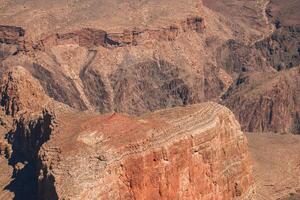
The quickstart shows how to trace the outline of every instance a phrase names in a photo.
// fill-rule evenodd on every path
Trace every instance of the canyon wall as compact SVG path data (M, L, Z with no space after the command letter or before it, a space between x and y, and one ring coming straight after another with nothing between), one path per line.
M80 9L85 18L78 18L78 7L72 7L69 12L58 12L72 21L60 27L48 18L55 6L51 4L48 11L44 11L39 3L26 6L31 7L46 18L23 18L12 16L12 18L1 17L4 25L0 26L0 56L1 64L0 73L14 66L24 66L40 84L48 96L75 109L97 111L101 113L120 112L137 115L161 109L210 101L218 102L232 109L241 124L244 131L266 131L299 133L299 106L296 102L299 97L299 90L292 86L292 81L287 81L278 87L293 91L293 98L288 98L283 94L286 99L275 102L274 98L278 96L271 87L258 87L263 83L276 82L276 77L294 74L290 77L298 77L295 69L300 65L299 46L300 32L299 26L294 19L299 19L296 12L287 12L289 6L296 7L296 2L286 4L265 0L244 2L232 0L231 4L226 1L221 2L188 0L189 1L177 0L176 5L166 6L174 3L167 0L159 1L161 9L150 2L143 4L112 2L100 4L94 0L90 0L76 6L82 7L87 6L90 10ZM110 4L124 8L115 13ZM6 15L11 5L7 3L2 10ZM56 2L56 6L64 8L66 1ZM36 29L23 19L33 20ZM272 99L274 110L266 99ZM125 20L124 15L130 15L132 20ZM97 12L90 13L97 4ZM262 77L274 77L272 81ZM24 13L20 11L20 15L28 13L30 8ZM284 13L277 13L280 8ZM124 13L125 9L133 11ZM140 8L138 13L136 7ZM285 103L288 99L289 105Z
M87 10L83 10L87 19L80 19L63 27L49 26L53 21L41 22L45 19L36 19L37 28L33 31L31 26L21 18L16 17L16 21L5 18L11 26L5 25L0 26L0 56L1 64L0 73L14 66L24 66L40 84L48 96L75 109L95 111L102 113L119 112L137 115L161 109L210 101L215 101L232 109L240 123L244 131L299 132L299 91L292 79L297 79L298 73L292 68L299 68L300 60L299 46L300 32L299 26L294 19L299 19L296 12L287 12L289 6L296 7L296 2L286 4L266 0L246 2L231 0L233 6L226 1L219 2L190 0L186 2L179 0L171 7L163 8L163 12L149 2L142 5L132 3L132 9L122 4L117 5L134 11L128 15L132 16L130 23L120 16L123 11L114 14L106 12L111 6L104 4L98 5L98 10L94 15L99 15L96 24L90 23L94 16ZM287 77L282 84L275 84L277 77ZM71 19L76 18L77 14L61 13ZM168 0L162 0L160 6L169 5ZM136 13L135 6L141 6L145 8ZM38 13L40 4L32 5ZM284 90L288 90L293 94L291 99ZM97 2L90 0L83 5L93 2L93 9ZM279 90L272 88L273 83L278 86ZM66 2L57 2L58 7ZM277 13L280 8L284 13ZM111 16L108 20L104 14ZM157 13L162 15L157 19ZM281 97L285 97L280 100L274 100ZM243 14L248 16L242 19Z
M204 103L178 108L172 108L136 117L117 113L101 115L94 112L79 112L48 97L38 83L27 70L20 66L3 74L1 85L1 94L2 106L4 112L3 117L14 117L15 121L10 130L3 139L10 150L7 156L9 163L13 168L14 175L11 183L6 187L15 192L15 199L24 196L41 199L225 199L253 199L254 191L254 184L252 174L252 164L249 158L246 139L241 130L239 125L231 111L215 103Z
M156 112L137 118L119 114L109 114L103 115L70 113L57 116L56 120L57 124L52 133L51 139L42 146L39 155L42 165L39 178L39 186L40 194L43 199L51 199L55 198L66 199L184 199L252 199L254 190L253 178L251 174L252 168L247 149L247 142L233 114L227 109L215 103L206 103L183 108L175 108ZM51 193L45 191L50 187L54 187Z
M221 75L220 69L210 70L199 64L198 58L201 48L192 40L199 40L204 33L206 27L204 18L197 16L190 16L185 19L176 21L162 27L139 29L125 29L119 32L111 32L90 28L84 28L70 32L48 35L37 41L33 41L17 33L18 29L25 31L20 27L1 26L4 32L14 32L15 40L23 42L23 48L3 58L3 66L0 71L4 71L12 66L20 65L27 69L39 82L48 96L79 110L94 110L104 113L113 111L139 115L143 113L159 109L202 102L212 98L217 98L229 85L225 77ZM196 46L191 54L186 54L181 50L190 48L189 44ZM7 34L2 34L5 41L11 37ZM197 66L192 66L189 62L193 62ZM190 37L189 42L183 41ZM1 45L11 45L6 42Z

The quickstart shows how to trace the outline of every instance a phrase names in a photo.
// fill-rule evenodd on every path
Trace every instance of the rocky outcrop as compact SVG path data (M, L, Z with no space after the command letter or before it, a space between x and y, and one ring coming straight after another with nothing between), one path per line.
M215 93L204 92L201 69L192 69L193 71L182 69L189 64L186 59L182 58L174 63L172 58L166 59L155 51L149 52L145 55L139 53L140 58L134 58L134 52L127 53L126 48L138 48L142 51L150 49L161 42L166 44L166 48L172 48L173 44L191 33L195 37L201 37L205 29L205 19L196 15L166 25L158 26L152 29L148 28L138 28L126 29L122 32L107 32L99 29L85 28L65 33L52 34L34 42L26 41L26 50L17 55L11 56L4 62L0 73L13 65L22 65L38 80L48 96L79 110L95 110L105 113L113 111L134 114L138 114L163 108L202 102L212 96L217 98L224 89L217 84L210 87ZM224 85L219 76L217 71L211 78L217 80L219 84ZM107 65L108 70L100 65L108 61ZM180 78L179 71L187 71ZM176 56L173 51L166 55ZM137 70L132 77L132 70ZM151 72L158 76L153 78ZM154 84L150 81L159 81ZM139 81L142 77L146 80ZM73 47L75 51L69 51ZM128 85L123 83L128 81ZM79 49L79 53L75 52Z
M40 44L41 48L50 47L54 45L73 44L77 44L81 46L91 47L98 46L106 46L107 40L107 35L106 31L89 28L84 29L68 33L51 35L41 40L39 46Z
M17 44L19 43L21 38L24 37L25 33L25 30L23 28L14 26L6 26L0 25L0 43L11 44Z
M51 107L61 111L68 107L58 103L49 98L45 93L37 80L33 78L31 74L23 67L17 66L10 69L2 75L0 83L0 100L1 104L0 119L0 143L1 169L8 171L2 175L3 181L1 184L0 198L7 198L22 199L25 197L31 199L37 199L37 185L36 170L38 153L40 146L50 138L50 134L54 125L54 116Z
M188 31L190 30L195 31L199 33L203 32L205 28L205 23L203 18L198 16L196 17L192 17L188 18L184 21L181 22L177 25L172 25L166 28L159 29L155 30L145 29L147 30L138 30L138 29L131 31L125 31L122 33L109 33L107 36L107 44L110 45L115 45L119 46L128 45L137 45L145 42L146 41L152 40L161 41L173 41L177 38L181 31L182 32Z
M299 111L300 107L298 103L299 99L299 90L296 85L299 85L299 72L300 56L299 49L300 31L299 26L280 26L269 36L258 41L251 45L247 45L230 39L223 47L219 48L217 59L219 66L221 67L234 78L234 82L229 89L223 96L220 102L230 108L235 114L241 124L243 130L253 132L261 132L265 131L280 132L289 132L299 134Z
M120 114L111 114L101 115L91 112L77 112L48 98L42 89L28 71L21 67L16 67L3 75L1 93L7 116L13 115L15 119L14 127L5 135L12 152L8 155L9 163L13 168L13 176L10 183L5 187L14 192L15 198L28 197L32 199L62 199L66 198L77 199L207 199L215 198L220 199L252 199L254 188L252 176L252 165L249 159L247 148L247 142L239 126L232 113L227 109L215 103L207 103L181 108L168 109L137 117ZM93 77L93 72L87 71L87 77ZM14 113L11 109L11 104L17 106ZM17 100L11 103L10 95ZM26 101L33 98L34 102ZM5 192L0 195L9 195Z
M21 111L23 112L29 109L29 110L33 111L38 111L42 109L45 104L50 100L44 93L42 88L39 84L39 82L32 78L31 74L21 66L17 66L4 73L0 81L1 106L3 107L7 115L15 116Z
M40 50L45 50L45 48L49 48L56 45L77 44L77 45L89 48L97 47L101 46L106 47L114 47L130 45L137 45L151 40L168 41L172 41L176 39L180 32L190 31L194 31L200 33L204 31L205 27L205 23L202 17L197 16L195 17L190 17L185 20L178 23L178 25L171 25L168 27L164 27L160 29L149 29L141 30L137 29L133 30L125 30L119 33L109 33L103 30L90 28L85 28L73 32L65 33L59 33L47 36L39 41L35 42L29 41L24 40L25 31L22 27L8 26L4 26L0 25L0 44L4 46L5 44L12 45L16 45L17 50L25 50L29 51ZM5 52L0 53L4 56Z
M137 28L133 30L125 30L119 33L109 33L105 31L90 28L86 28L76 31L68 33L51 35L41 40L41 42L38 46L45 48L50 47L54 45L73 44L78 44L78 45L91 48L92 47L102 46L105 47L114 47L130 45L137 45L143 43L150 40L167 41L171 41L175 40L178 36L180 32L187 31L191 30L200 33L204 31L205 27L205 23L202 17L197 16L195 17L190 17L185 20L178 23L178 25L172 25L168 27L164 27L160 29L149 29L141 30Z
M300 38L299 26L283 26L277 28L270 36L258 41L251 45L243 44L233 40L228 41L223 47L219 49L217 61L218 60L220 66L235 78L234 83L223 96L220 102L233 110L244 131L262 131L285 132L299 133L299 106L297 102L299 101L299 91L296 86L298 83L300 56L298 42Z
M219 48L218 52L217 59L219 66L226 70L226 71L234 76L244 72L271 71L275 70L279 71L292 68L299 65L300 63L299 45L298 42L300 39L300 28L295 26L296 27L286 27L276 30L272 35L261 40L252 45L248 45L232 40L227 41L223 46Z
M14 26L6 26L0 25L0 61L1 61L8 57L8 56L17 54L20 50L21 51L25 49L25 44L24 39L25 31L23 28Z
M295 67L295 68L285 71L270 73L269 74L263 73L256 73L248 75L243 75L239 77L235 83L223 97L223 103L233 111L238 119L242 126L243 130L252 132L253 131L258 131L262 132L266 131L283 132L291 132L296 134L300 134L299 124L300 104L299 106L300 98L300 91L298 87L300 83L300 71L299 67Z
M57 101L62 102L70 106L78 109L83 110L88 109L80 97L79 99L80 94L75 84L74 80L66 75L59 71L55 70L54 71L50 70L46 67L34 62L34 63L26 66L27 70L31 73L34 78L37 79L46 94ZM54 61L53 68L62 68L61 64Z
M163 199L251 199L253 192L253 182L246 140L238 124L233 115L228 109L213 103L206 103L182 108L176 108L157 112L137 118L119 114L100 115L88 113L70 113L56 116L57 125L51 133L51 139L42 146L38 156L42 165L39 177L39 195L43 199Z
M186 105L194 101L198 101L193 96L192 85L188 85L180 76L184 76L184 71L177 66L163 60L158 61L150 60L148 61L142 62L132 66L125 66L119 69L110 77L114 93L114 97L113 101L116 112L122 112L134 114L141 114L148 111L152 111L169 107L172 105Z

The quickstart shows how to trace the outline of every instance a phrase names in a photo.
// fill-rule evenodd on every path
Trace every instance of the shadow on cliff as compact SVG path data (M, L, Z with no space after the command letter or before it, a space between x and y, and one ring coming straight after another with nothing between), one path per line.
M5 190L8 190L14 193L15 197L14 196L14 200L22 200L29 199L34 200L38 199L37 194L37 181L35 171L36 173L36 169L33 163L27 163L21 170L17 170L15 169L12 177L13 179L5 188Z
M21 117L17 122L15 130L7 133L6 138L12 145L12 153L9 158L9 163L14 169L12 176L12 180L5 188L5 190L9 190L15 194L14 200L26 200L49 199L54 200L58 199L54 186L54 181L48 177L47 181L39 181L39 175L41 167L41 162L38 156L39 149L45 142L49 140L51 133L54 119L52 115L47 110L43 110L43 115L37 119L29 120L29 121ZM47 184L47 188L42 190L39 189L40 184ZM45 190L47 190L45 194Z

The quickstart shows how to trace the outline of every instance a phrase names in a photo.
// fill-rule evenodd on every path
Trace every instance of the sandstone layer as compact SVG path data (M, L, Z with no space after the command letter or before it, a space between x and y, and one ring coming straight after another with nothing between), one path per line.
M102 113L121 112L137 115L161 109L198 103L210 100L221 103L232 109L245 131L291 131L296 133L294 126L298 126L299 105L291 106L275 103L287 112L288 120L283 119L280 114L275 118L280 120L279 125L272 125L265 118L269 113L261 104L257 94L240 89L240 87L255 88L259 85L256 75L260 77L270 77L269 74L282 73L300 65L299 42L300 36L298 2L293 0L266 0L244 1L229 0L215 1L178 0L175 5L171 0L141 2L137 1L126 2L89 0L84 2L52 1L45 4L31 0L21 4L18 0L2 2L0 8L0 58L1 64L0 73L14 66L23 66L37 79L48 96L79 110L98 111ZM254 116L254 111L242 109L251 105L256 105L256 111L263 114ZM245 95L251 98L246 102L235 99ZM242 77L248 77L250 83L241 82ZM296 100L300 90L295 87ZM250 121L254 121L255 125L249 125ZM273 89L268 87L266 93ZM267 98L273 98L271 93Z
M1 139L6 144L1 152L5 154L11 169L7 165L7 173L3 180L8 184L1 195L7 197L12 195L9 191L13 191L16 199L21 199L25 196L31 199L252 199L254 194L254 185L252 175L252 165L249 159L247 147L247 141L241 130L239 125L231 111L215 103L204 103L186 107L163 110L137 117L117 113L101 115L93 112L82 112L74 110L48 97L42 88L26 69L20 66L14 68L3 74L1 85L2 115L4 119L14 118L15 122L7 127L7 131L2 131L5 136Z
M229 110L214 103L205 103L197 105L160 111L137 118L119 114L108 114L101 116L89 113L72 113L60 115L56 115L54 128L51 133L50 140L44 144L39 152L39 159L42 163L39 178L39 191L42 199L182 199L251 199L253 194L253 183L246 139L233 115Z

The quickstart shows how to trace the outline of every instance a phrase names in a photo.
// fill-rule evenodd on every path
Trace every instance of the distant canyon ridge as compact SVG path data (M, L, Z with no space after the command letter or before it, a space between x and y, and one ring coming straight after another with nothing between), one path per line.
M102 113L119 112L139 115L143 113L170 107L187 105L212 100L220 103L232 109L245 131L266 131L299 133L299 48L299 14L288 9L281 1L233 2L235 6L231 7L227 1L216 3L209 1L200 2L192 1L185 3L180 1L179 5L167 11L162 11L167 1L162 3L162 10L147 4L133 3L132 20L118 20L126 11L121 11L107 21L102 20L105 15L113 15L104 11L110 5L102 4L103 13L92 14L83 9L82 13L86 17L81 19L76 12L82 5L71 5L69 12L60 12L60 18L52 18L51 13L64 8L65 2L55 4L49 2L49 7L42 17L38 17L42 11L39 4L33 4L29 1L25 12L12 17L8 14L14 3L2 4L1 21L0 34L1 48L0 57L2 65L1 69L2 73L12 66L21 66L27 69L41 84L48 96L79 110L95 110ZM30 9L36 8L36 14L29 18L25 16L30 14ZM242 21L238 14L239 13L252 16ZM228 16L228 9L236 9L236 15ZM83 3L88 7L98 3L91 1ZM297 3L291 2L291 7L299 7ZM60 27L55 26L55 23L67 25ZM69 19L69 23L58 20ZM161 18L156 15L165 12ZM24 19L32 19L33 24ZM138 9L145 6L145 11ZM124 3L123 7L131 6ZM173 10L176 14L172 17Z
M248 152L247 141L242 131L253 132L271 132L300 134L300 17L299 13L300 5L297 1L267 0L244 1L234 0L211 1L181 0L123 1L88 0L83 2L73 1L38 1L0 0L0 147L1 159L0 168L6 173L0 174L1 198L9 199L27 197L31 199L235 199L247 200L255 199L255 185L252 172L252 163Z

